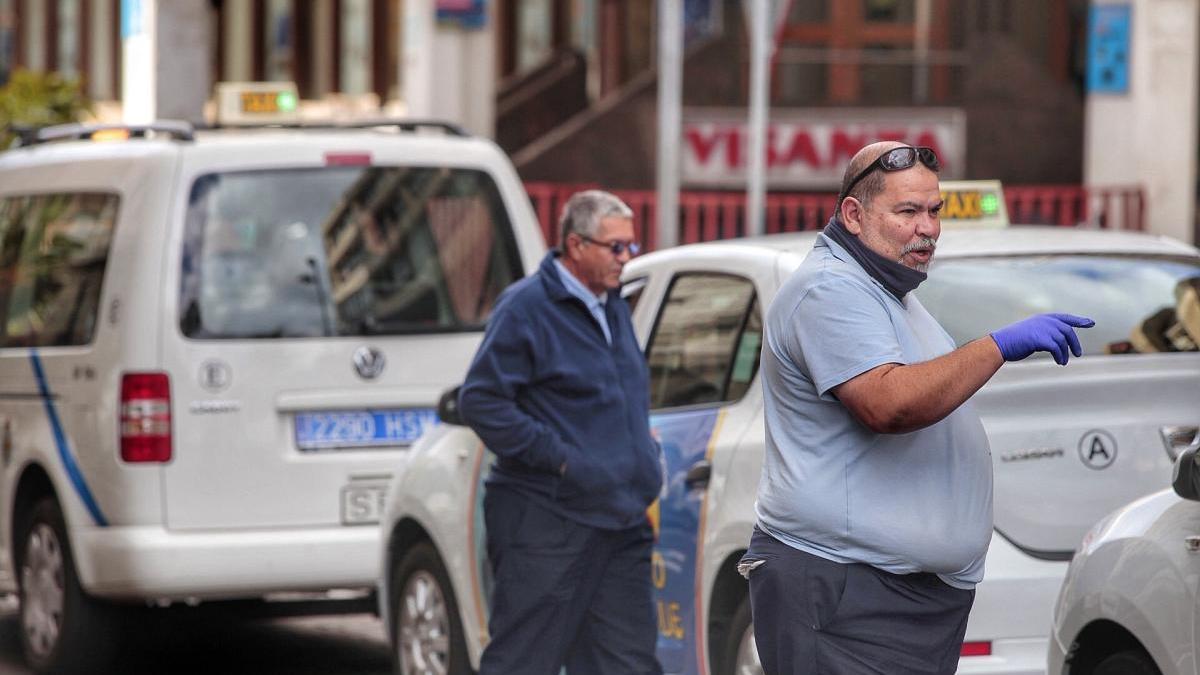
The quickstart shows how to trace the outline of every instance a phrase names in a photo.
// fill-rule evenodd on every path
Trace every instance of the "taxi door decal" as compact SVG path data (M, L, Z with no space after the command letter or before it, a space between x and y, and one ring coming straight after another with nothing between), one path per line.
M656 543L652 559L652 572L658 633L657 650L659 660L666 673L707 673L707 663L702 636L704 619L701 604L702 592L699 575L702 562L699 541L703 536L706 489L688 487L684 481L688 470L699 461L710 460L724 415L717 407L652 415L652 427L661 444L665 478L659 500L651 507L652 521L658 520Z
M53 435L58 455L68 477L78 496L91 515L95 524L101 527L108 527L108 522L92 494L83 475L70 451L69 445L59 419L52 396L47 383L39 356L36 351L31 349L29 356L39 391Z

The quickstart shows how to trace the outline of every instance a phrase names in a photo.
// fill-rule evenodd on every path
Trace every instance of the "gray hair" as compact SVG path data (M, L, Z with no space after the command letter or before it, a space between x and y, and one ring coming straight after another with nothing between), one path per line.
M613 194L600 190L588 190L574 193L564 205L560 219L560 235L559 246L563 247L569 234L576 233L586 237L594 237L600 224L604 218L615 217L633 219L633 213L629 206Z

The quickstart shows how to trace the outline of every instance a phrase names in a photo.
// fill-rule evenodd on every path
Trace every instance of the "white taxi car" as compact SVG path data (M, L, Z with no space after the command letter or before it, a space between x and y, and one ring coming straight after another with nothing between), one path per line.
M1044 356L1005 366L974 398L989 436L995 467L995 533L962 650L960 673L1044 673L1053 602L1077 543L1092 524L1116 506L1158 489L1176 453L1190 442L1200 418L1200 355L1178 338L1178 322L1166 317L1179 281L1200 276L1200 251L1173 240L1140 234L1045 228L944 230L930 277L916 292L922 302L960 344L1037 312L1062 311L1093 317L1098 325L1080 335L1085 355L1063 369ZM667 673L749 673L757 669L745 580L734 569L750 538L764 443L762 392L757 383L763 309L813 245L814 233L690 245L645 255L626 265L625 290L649 364L653 427L663 443L664 489L650 514L659 532L652 565L658 617L658 656ZM401 673L468 672L487 640L487 599L490 582L482 533L481 486L490 457L476 437L464 426L442 425L417 442L389 491L384 520L383 580L380 595Z
M21 639L28 660L36 671L101 670L119 605L353 593L368 598L376 578L380 507L394 464L424 429L434 423L438 395L463 377L496 295L540 261L546 245L512 164L494 144L444 124L395 122L360 125L196 130L184 122L112 127L68 125L30 132L21 147L0 153L0 592L19 592Z
M1052 675L1195 675L1200 656L1200 505L1200 441L1195 442L1177 458L1173 488L1139 499L1104 518L1087 535L1071 563L1056 607L1047 668Z

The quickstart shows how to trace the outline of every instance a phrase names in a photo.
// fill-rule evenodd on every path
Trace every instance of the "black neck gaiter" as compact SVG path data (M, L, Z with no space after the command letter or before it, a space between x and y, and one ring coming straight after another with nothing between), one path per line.
M858 262L869 275L880 283L899 300L915 288L927 278L927 274L910 268L898 262L885 258L863 244L860 238L848 231L836 215L829 220L822 233L839 244Z

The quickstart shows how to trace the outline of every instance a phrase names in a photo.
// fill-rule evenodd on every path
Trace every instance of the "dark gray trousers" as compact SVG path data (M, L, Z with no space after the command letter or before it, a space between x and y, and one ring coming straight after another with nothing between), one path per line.
M657 635L651 569L654 534L648 521L626 530L603 530L576 523L509 489L488 486L484 499L488 552L495 579L489 624L491 639L481 657L480 675L558 675L564 665L570 675L662 675L655 651Z
M749 550L742 559L743 563L762 562L749 572L751 605L757 647L766 675L850 675L953 674L956 670L974 592L950 587L932 573L897 575L863 564L841 564L791 548L755 527Z

